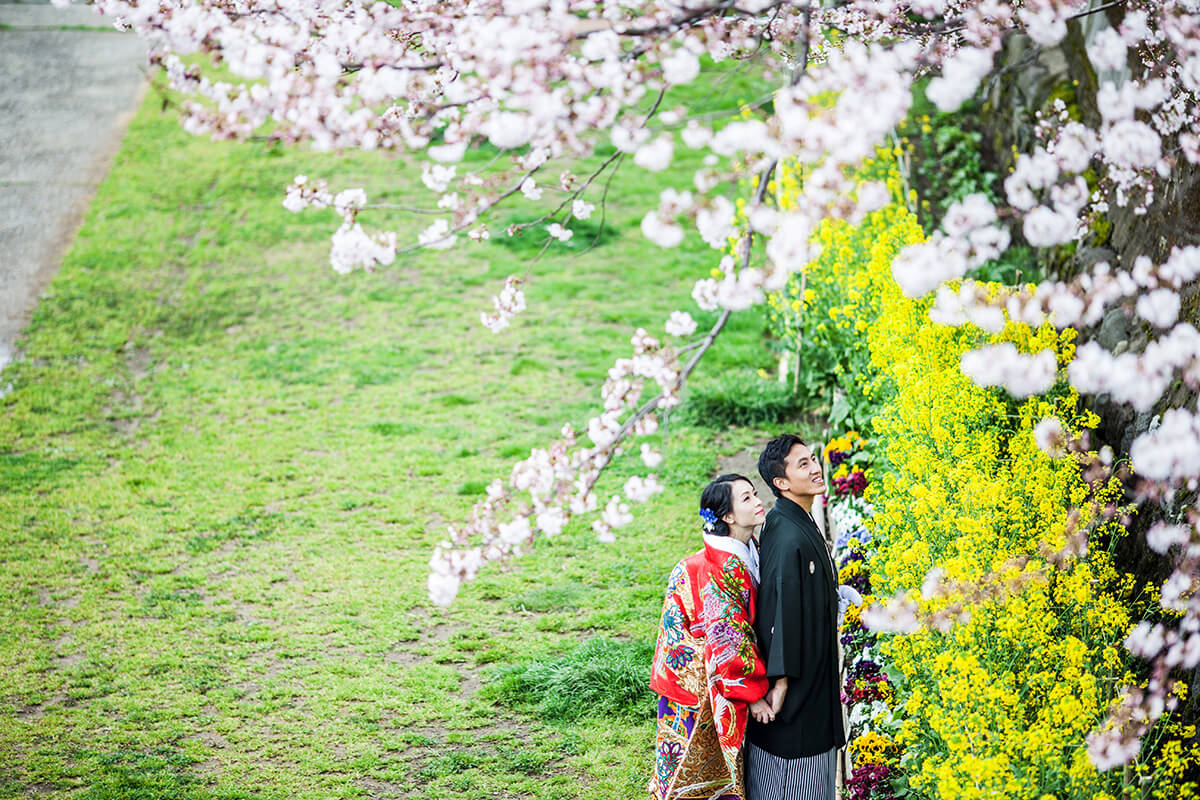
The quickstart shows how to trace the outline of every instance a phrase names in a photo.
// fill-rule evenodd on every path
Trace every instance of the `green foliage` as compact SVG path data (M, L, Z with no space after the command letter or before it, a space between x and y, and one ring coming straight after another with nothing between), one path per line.
M654 649L653 642L616 642L597 637L558 657L538 659L499 670L485 693L495 701L513 708L534 710L541 719L567 722L590 716L624 719L647 719L653 715L654 695L649 689L650 667Z
M925 96L923 81L915 89L913 110L897 132L908 164L909 187L915 194L915 209L922 228L927 235L937 229L950 205L971 194L982 193L995 205L1003 200L1000 177L986 160L978 105L969 102L953 113L941 113ZM1046 271L1031 247L1019 245L1011 247L998 259L987 263L972 272L970 276L979 280L1005 283L1036 282L1043 278Z
M678 418L687 423L716 428L731 426L762 427L796 422L812 409L812 401L800 394L792 392L790 384L752 374L725 374L715 380L690 387L685 401L678 410Z
M922 240L922 231L901 203L902 189L900 175L890 154L885 153L861 170L861 180L883 181L891 189L893 203L868 215L858 227L839 220L826 220L814 234L813 241L820 246L820 254L800 276L793 276L782 292L768 297L771 323L780 349L787 354L791 371L799 365L799 388L820 398L819 406L829 411L830 423L840 428L864 429L875 406L866 395L862 378L868 373L870 355L867 343L870 317L864 313L876 303L882 285L869 279L870 272L889 273L892 259L903 247ZM783 175L783 195L785 200L800 188L793 170Z
M979 125L978 109L969 102L956 112L948 113L939 112L924 95L923 82L915 90L913 109L898 132L911 163L909 178L918 198L916 213L927 235L937 228L946 211L952 203L972 193L983 192L994 204L998 199L998 175L985 165L982 149L983 137Z

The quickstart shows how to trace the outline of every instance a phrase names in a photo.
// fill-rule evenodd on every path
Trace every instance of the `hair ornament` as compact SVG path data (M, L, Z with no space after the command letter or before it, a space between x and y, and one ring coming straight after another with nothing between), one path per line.
M698 515L705 521L704 528L707 531L711 531L717 520L715 512L707 508L701 508Z

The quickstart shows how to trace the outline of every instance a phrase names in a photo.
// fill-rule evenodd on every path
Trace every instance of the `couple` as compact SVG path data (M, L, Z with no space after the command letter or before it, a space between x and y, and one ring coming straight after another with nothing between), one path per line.
M845 744L840 693L838 637L839 593L834 565L811 512L815 498L826 490L820 465L801 438L787 433L769 442L758 460L758 471L778 500L762 526L760 549L752 536L764 519L763 507L749 479L739 475L721 475L701 495L704 549L677 564L669 578L651 679L659 698L655 770L648 789L655 800L707 799L712 800L835 800L836 750Z

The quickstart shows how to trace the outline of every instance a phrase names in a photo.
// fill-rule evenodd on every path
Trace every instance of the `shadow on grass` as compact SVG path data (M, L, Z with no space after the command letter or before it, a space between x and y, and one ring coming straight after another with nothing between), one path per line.
M224 800L246 800L263 796L259 793L237 790L221 790L208 787L204 779L190 771L195 763L184 754L163 748L159 748L146 753L134 751L108 753L84 751L76 754L90 785L79 797L83 800Z
M79 463L78 459L44 456L34 453L0 453L0 492L26 492L46 488L55 483Z

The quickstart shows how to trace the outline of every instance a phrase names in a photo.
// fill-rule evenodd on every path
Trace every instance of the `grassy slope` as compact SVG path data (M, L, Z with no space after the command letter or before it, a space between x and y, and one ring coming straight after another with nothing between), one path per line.
M602 546L582 523L509 566L489 569L449 611L428 606L424 590L427 556L448 522L464 519L486 484L566 422L582 424L594 406L600 379L637 324L658 330L670 309L690 306L689 287L716 259L702 243L662 252L641 238L637 221L663 184L628 166L613 186L607 214L618 235L593 251L558 245L534 268L529 310L505 335L494 337L476 321L505 275L520 270L529 248L489 246L417 254L376 275L337 276L326 265L333 212L287 213L280 205L282 187L298 172L330 177L335 187L365 185L395 202L416 198L417 168L381 157L331 157L211 143L186 136L151 96L134 122L115 166L23 343L27 359L4 372L0 452L0 798L44 794L89 797L639 797L649 769L652 722L598 717L569 729L495 707L474 692L487 668L565 649L596 635L642 641L653 637L666 571L695 544L693 501L717 454L754 438L749 431L671 430L663 476L669 490L643 509L616 545ZM701 381L736 368L769 366L758 317L743 315L700 371ZM636 465L608 478L610 492Z

